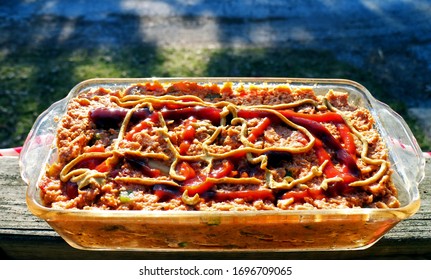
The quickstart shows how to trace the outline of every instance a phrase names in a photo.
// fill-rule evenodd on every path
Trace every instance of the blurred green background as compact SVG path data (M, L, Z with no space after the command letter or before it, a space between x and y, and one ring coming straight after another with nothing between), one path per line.
M167 13L142 10L138 13L120 15L107 12L110 4L115 9L124 9L125 4L144 5L136 1L98 1L72 6L76 10L69 11L62 6L68 1L16 1L4 0L0 5L0 148L21 146L37 116L54 102L64 97L78 83L89 78L121 78L217 76L340 78L354 80L362 84L378 99L389 105L407 121L423 150L431 150L431 140L429 134L420 121L409 113L410 108L417 99L417 107L431 101L431 87L429 59L422 51L426 47L430 49L427 30L431 13L420 13L421 17L414 16L413 12L418 12L419 7L411 1L390 1L391 5L382 3L378 14L361 1L353 1L348 4L361 9L354 13L346 3L340 8L324 6L325 1L318 1L323 8L322 12L341 18L332 24L347 22L339 31L325 29L333 23L324 21L327 14L321 15L320 10L302 9L296 5L306 5L309 1L225 1L242 13L238 15L222 15L231 7L227 4L221 11L208 15L208 11L217 9L216 2L206 1L146 1L146 8L168 9ZM105 12L99 18L81 14L87 8L93 12L101 9ZM370 16L377 20L375 27L372 21L362 23L362 18L354 19L356 15L361 17ZM420 1L422 10L431 11L430 1ZM268 14L261 16L252 6L257 4ZM301 18L307 18L319 15L315 22L303 22ZM385 29L379 29L379 21L392 24ZM290 11L298 13L305 12L292 19ZM398 22L393 22L397 13L402 13ZM274 16L267 13L285 9ZM374 34L367 36L367 30ZM411 35L412 30L419 33ZM216 35L209 34L208 29Z

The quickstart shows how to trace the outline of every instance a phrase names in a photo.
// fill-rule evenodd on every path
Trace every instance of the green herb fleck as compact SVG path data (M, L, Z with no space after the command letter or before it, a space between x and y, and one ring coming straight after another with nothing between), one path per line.
M120 202L123 203L127 203L131 202L131 195L133 195L126 191L121 191L119 197Z

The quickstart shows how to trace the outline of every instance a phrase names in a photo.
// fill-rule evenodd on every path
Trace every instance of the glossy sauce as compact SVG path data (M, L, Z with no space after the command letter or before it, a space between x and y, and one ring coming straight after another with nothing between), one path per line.
M291 198L302 201L307 197L318 199L330 194L335 195L347 188L347 185L360 177L360 171L356 163L356 149L351 132L340 115L333 112L314 114L299 113L292 110L277 110L281 114L294 123L307 129L316 139L314 150L320 163L328 162L324 170L325 178L332 178L338 177L343 179L343 183L336 183L336 191L333 186L327 193L321 189L308 189L300 191L289 191L282 193L267 189L236 191L222 191L218 192L210 191L215 184L210 182L206 178L218 178L229 177L236 167L235 162L246 154L237 154L231 158L225 159L222 164L214 168L210 174L203 174L198 170L194 170L192 166L186 162L181 163L177 172L186 178L179 189L174 189L170 186L159 185L153 186L153 192L162 200L181 196L184 189L188 191L189 197L198 194L205 198L220 201L242 198L246 200L253 200L257 199L274 200L276 196L284 199ZM165 120L182 120L185 128L181 135L179 150L180 155L186 155L188 150L195 137L196 133L193 123L200 119L207 119L215 126L220 125L221 119L221 109L208 106L187 106L179 104L159 103L155 108L160 109L152 112L147 108L139 108L133 113L131 121L136 123L125 136L125 140L132 141L134 134L146 129L152 129L152 123L158 124L156 118L159 111ZM238 117L246 119L259 118L259 122L249 133L247 138L252 144L260 137L269 126L282 123L279 118L268 110L238 109ZM118 128L129 110L123 108L109 109L101 108L90 111L90 117L96 126L106 128ZM268 161L270 166L274 166L282 160L290 160L291 156L286 152L268 153ZM139 161L131 159L134 163L139 165L144 175L156 178L160 173ZM322 123L329 122L335 124L341 136L343 143L338 142L325 127ZM342 166L341 171L334 166L340 162ZM251 170L247 170L247 174L252 174ZM98 162L96 166L102 163Z

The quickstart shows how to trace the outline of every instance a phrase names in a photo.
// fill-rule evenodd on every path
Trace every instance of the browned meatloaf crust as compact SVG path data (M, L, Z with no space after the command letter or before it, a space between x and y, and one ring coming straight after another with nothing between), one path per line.
M325 96L316 95L311 88L292 88L287 85L199 84L192 82L178 82L162 85L158 81L132 85L122 91L99 88L82 92L70 101L67 112L60 121L57 137L58 161L48 167L40 185L42 201L46 206L56 208L128 210L198 210L202 211L316 209L367 207L377 208L398 207L397 191L391 180L392 172L383 140L375 129L372 115L365 108L358 108L348 103L348 94L329 90Z

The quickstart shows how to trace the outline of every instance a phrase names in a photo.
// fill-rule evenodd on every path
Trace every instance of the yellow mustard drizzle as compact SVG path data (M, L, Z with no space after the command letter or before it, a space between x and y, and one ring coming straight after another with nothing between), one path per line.
M90 184L100 186L108 176L108 172L100 172L86 168L72 169L81 161L91 158L98 158L109 160L113 163L120 158L126 155L131 155L143 158L160 160L167 163L169 167L169 177L155 178L142 177L138 178L130 177L117 177L112 180L119 183L148 185L163 184L178 187L182 186L178 183L187 179L183 176L177 173L177 165L183 161L192 162L200 161L208 163L202 171L208 175L212 169L213 161L228 158L245 153L248 161L253 164L260 164L260 168L265 171L265 182L257 178L206 178L210 182L216 184L254 184L259 185L263 184L266 188L288 190L299 185L303 185L316 177L323 176L323 171L328 162L312 167L308 174L297 180L287 175L280 183L274 180L271 170L267 168L268 160L266 153L274 151L295 154L307 153L314 147L315 137L305 128L296 124L277 111L309 104L317 108L322 107L315 100L306 99L285 104L244 106L225 101L212 103L204 101L195 95L174 96L170 95L154 96L126 95L121 98L112 95L109 99L120 107L129 109L120 127L118 137L114 142L113 151L83 153L64 166L60 173L60 178L63 182L70 181L77 183L79 190ZM120 148L120 144L124 139L133 113L140 108L148 108L152 113L156 105L160 107L167 102L171 105L211 107L221 109L220 124L209 137L202 141L202 153L195 155L181 155L178 149L171 141L168 126L161 112L157 112L160 127L152 127L166 142L172 157L162 153L144 153L140 151L134 151ZM257 109L278 117L282 122L293 129L302 132L308 139L308 143L301 147L276 147L259 148L247 139L249 126L246 119L237 116L240 109ZM346 124L355 136L359 138L362 143L361 159L367 164L380 165L380 169L372 177L350 183L352 187L369 185L381 179L387 172L389 165L385 160L368 158L368 144L364 137L354 128L346 116L331 104L325 97L322 102L328 109L341 115ZM216 140L220 134L232 126L240 126L240 141L242 146L234 150L222 153L212 153L210 147ZM181 198L186 205L193 205L199 203L200 199L198 193L191 197L185 189ZM338 182L344 179L336 177L334 178L323 178L320 188L326 190L329 183ZM230 124L226 123L229 115L233 116Z
M377 172L371 177L367 179L353 182L349 184L349 186L356 187L364 186L369 185L376 182L382 178L386 173L389 168L389 163L382 159L373 159L368 157L368 150L369 146L367 140L357 130L350 122L349 120L341 111L336 108L325 98L323 101L326 106L332 111L338 113L342 117L346 124L355 136L360 140L362 144L361 159L366 163L372 165L380 165L379 171ZM332 92L332 90L329 91Z

